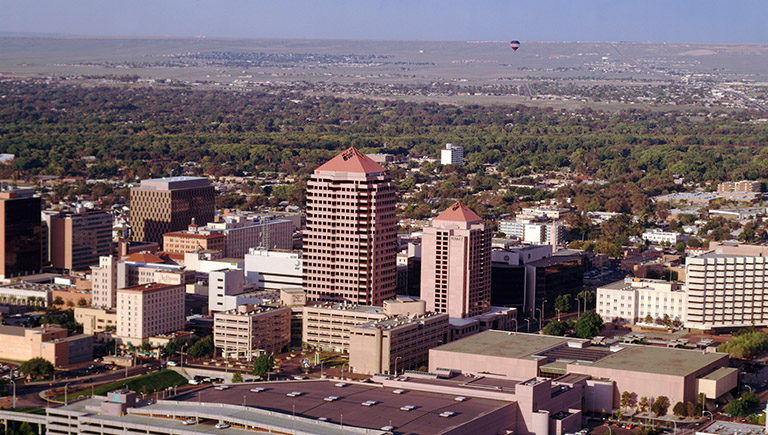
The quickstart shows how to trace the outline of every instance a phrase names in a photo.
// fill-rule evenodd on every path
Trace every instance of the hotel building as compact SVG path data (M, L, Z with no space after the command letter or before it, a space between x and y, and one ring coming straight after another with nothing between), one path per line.
M125 345L141 346L150 337L165 334L183 329L184 323L184 285L172 285L152 283L119 289L117 293L117 341Z
M451 318L467 318L485 313L490 310L491 288L491 229L485 227L480 217L460 202L457 202L433 220L432 225L423 231L422 252L421 296L427 303L426 310L443 313L448 313Z
M394 184L384 168L354 148L349 148L315 170L308 183L306 198L307 226L303 239L303 286L310 300L329 301L342 301L370 305L379 305L395 296L397 247L395 206L397 202Z

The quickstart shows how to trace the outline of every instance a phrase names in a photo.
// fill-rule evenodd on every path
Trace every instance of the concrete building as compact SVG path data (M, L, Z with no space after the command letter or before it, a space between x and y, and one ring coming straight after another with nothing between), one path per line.
M117 312L114 310L89 307L74 307L74 317L76 322L83 326L83 334L94 335L99 333L109 331L116 332L117 326Z
M5 188L0 193L0 279L7 279L41 272L43 248L41 212L41 198L33 196L33 189L21 189Z
M473 374L492 373L513 380L522 380L537 377L557 377L565 375L587 375L584 393L584 408L594 411L618 409L621 392L627 391L639 397L667 396L672 404L679 401L696 403L698 393L704 393L708 399L716 399L738 385L738 369L728 368L728 353L703 353L699 351L641 345L617 345L609 347L590 345L590 341L571 338L493 331L487 331L430 350L430 372L436 373L446 369Z
M70 211L61 212L51 216L49 230L51 263L54 268L73 271L87 270L90 266L99 264L99 257L110 255L112 250L112 216L101 210L88 210L81 207Z
M565 208L542 206L536 207L523 207L521 211L521 215L528 215L540 217L544 217L548 219L552 219L556 220L564 218L566 215L571 213L573 211L571 209Z
M183 266L167 262L161 258L151 253L139 253L132 254L121 261L117 262L117 287L122 288L157 282L165 284L190 284L195 282L196 276L194 271L188 270Z
M7 360L26 361L32 358L41 357L47 360L56 367L60 367L92 360L93 341L92 336L83 334L67 336L67 329L56 325L45 325L34 328L27 328L3 325L0 329L0 358Z
M244 256L245 264L245 282L254 285L261 290L277 290L295 288L300 288L302 284L303 264L301 251L284 251L252 249Z
M422 240L421 296L426 302L428 311L447 313L453 318L465 318L485 313L490 307L491 267L491 229L486 227L479 216L458 201L433 220L431 226L424 229Z
M237 359L244 358L250 361L254 358L264 353L268 354L279 353L291 343L291 308L277 304L255 306L250 304L238 306L235 310L214 313L214 344L216 348L221 350L223 356Z
M349 148L315 170L308 182L306 197L307 227L303 235L303 286L310 300L329 301L347 301L360 304L379 305L395 296L397 247L395 206L397 202L394 183L385 169L354 148Z
M732 182L722 182L718 184L717 189L718 192L761 192L761 183L758 181L742 180L744 181Z
M226 237L225 257L244 257L252 248L259 248L271 250L290 250L293 246L292 236L293 232L293 224L290 220L256 216L249 216L243 213L230 213L221 217L217 217L217 221L208 223L206 229L218 231Z
M444 149L441 149L441 161L440 159L442 165L449 165L453 164L458 165L463 165L464 151L462 146L458 146L448 143L447 143Z
M690 236L683 234L675 232L671 232L663 231L659 229L648 229L641 235L642 239L651 243L656 244L667 244L671 246L675 246L678 241L686 241Z
M117 334L116 339L120 344L127 345L141 346L149 337L172 332L183 329L184 323L184 286L152 283L118 289L117 322Z
M395 374L409 370L414 370L428 365L428 350L447 342L448 336L449 316L444 313L428 312L422 315L415 315L391 318L370 322L350 328L349 355L350 370L356 373L373 375L378 373Z
M228 307L225 303L225 297L240 294L244 292L244 286L245 282L243 269L222 269L209 272L208 303L209 313L225 311L236 307Z
M116 257L111 256L103 256L99 257L99 266L91 266L92 279L92 305L96 307L113 308L117 307L118 270Z
M185 253L201 251L226 251L226 236L221 232L217 230L211 230L205 227L200 227L193 221L186 230L171 232L163 234L163 251L169 253Z
M140 186L131 189L130 200L130 220L133 233L133 240L154 242L159 244L163 242L163 234L187 228L194 219L198 222L209 222L214 220L215 196L215 188L211 186L206 178L181 176L146 180L142 180Z
M352 327L361 325L376 320L383 320L388 317L382 307L345 303L336 303L327 302L323 303L310 303L303 308L302 342L322 349L337 352L349 352L349 332Z
M47 307L51 305L53 301L53 292L56 290L68 290L73 289L73 286L64 284L38 283L32 282L21 281L0 286L0 301L11 304L20 305L33 305Z
M670 320L686 324L687 294L678 283L652 279L628 278L625 280L619 281L597 288L596 312L607 322L634 324L638 322L645 322L645 317L650 316L654 321L661 320L667 315Z
M539 245L543 244L550 245L553 252L555 247L563 245L565 240L565 228L561 223L541 221L541 218L529 216L519 215L513 220L504 220L499 223L499 231L504 233L508 237L517 239L525 243Z

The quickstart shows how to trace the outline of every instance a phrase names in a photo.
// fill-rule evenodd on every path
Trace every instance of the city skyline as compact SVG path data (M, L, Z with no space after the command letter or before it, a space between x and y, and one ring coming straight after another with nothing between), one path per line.
M543 2L514 2L492 1L478 4L462 1L437 2L427 1L415 3L372 1L356 2L354 9L344 2L336 1L317 3L301 0L275 3L235 1L220 2L197 1L192 4L176 0L155 4L143 0L129 3L80 0L64 3L47 0L33 4L9 0L1 0L0 8L6 12L0 18L0 28L5 33L33 33L102 36L147 36L253 38L424 40L503 40L538 41L616 41L718 43L768 43L768 31L763 18L768 10L766 3L751 0L724 7L721 2L687 0L675 2L651 1L645 2L579 1L551 0Z

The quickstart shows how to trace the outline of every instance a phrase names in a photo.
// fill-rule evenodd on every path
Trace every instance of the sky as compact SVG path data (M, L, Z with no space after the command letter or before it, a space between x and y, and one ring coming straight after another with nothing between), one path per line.
M192 36L248 38L372 39L397 40L495 40L548 41L618 41L720 43L768 43L768 0L513 0L251 0L0 0L0 32L114 36Z

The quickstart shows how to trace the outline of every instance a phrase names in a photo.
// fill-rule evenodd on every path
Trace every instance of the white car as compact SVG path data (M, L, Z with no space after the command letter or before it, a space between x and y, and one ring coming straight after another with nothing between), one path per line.
M216 430L217 429L225 429L230 427L231 426L227 423L223 422L220 422L215 425Z
M226 390L230 388L228 385L217 385L216 387L215 385L215 390Z
M190 418L184 421L183 422L184 425L193 425L197 423L197 420L193 418Z
M174 361L168 361L167 364L167 366L172 367L176 367L177 365L178 364Z

